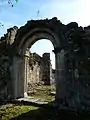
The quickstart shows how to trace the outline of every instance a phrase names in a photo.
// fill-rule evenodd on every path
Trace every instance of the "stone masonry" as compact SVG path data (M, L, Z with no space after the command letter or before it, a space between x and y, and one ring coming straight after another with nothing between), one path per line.
M42 56L42 57L35 53L31 53L29 49L27 49L26 52L25 56L26 62L26 69L27 67L26 72L26 73L27 89L28 87L27 92L28 94L28 90L29 92L32 85L32 87L35 86L35 84L39 84L50 85L52 82L52 69L53 71L50 61L50 53L44 53Z
M1 64L0 71L0 86L4 87L0 87L0 91L2 91L7 86L8 90L7 95L10 95L12 99L24 96L24 92L27 92L27 76L29 76L25 73L28 71L32 72L31 71L27 69L27 61L29 61L29 57L27 56L26 58L26 54L27 48L31 48L31 47L34 43L40 39L49 39L52 43L54 47L55 58L56 62L55 63L56 67L55 71L56 91L56 95L55 100L57 104L60 108L64 108L67 107L67 109L79 109L81 110L86 109L90 109L90 26L84 28L80 26L78 26L78 24L74 22L72 22L66 25L62 24L61 21L56 18L53 18L49 20L48 19L42 20L31 20L29 21L23 26L18 29L17 28L16 26L12 28L9 29L5 35L1 38L0 43L0 66ZM5 75L3 75L3 71L5 71L6 76L8 75L9 77L5 77ZM45 53L42 57L46 59L45 57ZM34 66L38 66L37 62ZM32 67L33 71L34 70L36 69ZM45 77L44 80L48 81ZM46 72L49 73L50 71Z
M31 53L29 49L27 49L25 56L27 62L25 63L27 63L26 68L27 66L27 73L26 71L27 79L26 77L28 84L31 83L42 83L48 85L50 85L50 68L52 72L52 70L50 60L50 53L44 53L42 57L35 53Z

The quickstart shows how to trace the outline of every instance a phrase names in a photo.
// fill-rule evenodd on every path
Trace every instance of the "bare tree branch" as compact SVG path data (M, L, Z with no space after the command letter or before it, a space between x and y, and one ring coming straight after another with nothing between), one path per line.
M1 23L0 22L0 27L4 27L5 26Z
M13 7L13 5L14 7L13 2L18 2L18 0L2 0L2 4L4 1L8 1L6 2Z

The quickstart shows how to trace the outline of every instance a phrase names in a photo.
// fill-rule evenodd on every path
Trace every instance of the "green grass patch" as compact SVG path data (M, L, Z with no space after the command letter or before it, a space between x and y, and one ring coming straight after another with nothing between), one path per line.
M30 111L38 109L38 107L31 106L21 105L13 105L9 104L3 107L2 105L0 108L0 115L2 119L3 120L8 120L12 118L16 117L24 113L26 113Z
M8 120L13 118L13 119L17 118L15 119L17 120L18 116L21 120L25 120L23 119L27 120L28 116L30 118L38 119L42 119L47 118L47 116L52 114L53 112L54 114L53 110L51 114L51 111L50 113L51 109L49 110L48 108L48 110L44 108L37 107L32 105L22 105L21 103L19 104L8 104L1 106L0 107L0 115L2 119L3 120ZM54 86L41 85L43 86L40 86L40 89L38 89L39 87L37 86L36 88L36 86L32 89L35 89L36 92L33 94L31 95L35 98L40 98L42 100L50 102L56 97L49 94L56 89L55 88ZM43 116L45 115L46 117Z

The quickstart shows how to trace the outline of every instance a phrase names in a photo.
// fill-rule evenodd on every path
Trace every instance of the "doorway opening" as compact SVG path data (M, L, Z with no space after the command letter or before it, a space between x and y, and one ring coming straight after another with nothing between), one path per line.
M26 50L26 55L28 56L27 61L27 70L26 72L27 76L26 74L27 88L27 93L28 97L35 99L38 102L50 102L55 100L56 89L55 72L55 56L53 52L52 51L54 48L52 42L47 39L41 39L39 40L32 45L30 49L28 47Z

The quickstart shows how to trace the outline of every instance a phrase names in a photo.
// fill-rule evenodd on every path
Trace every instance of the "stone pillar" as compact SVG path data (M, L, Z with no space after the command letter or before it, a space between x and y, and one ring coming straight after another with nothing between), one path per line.
M44 53L43 56L44 68L43 73L44 77L43 81L44 79L44 84L46 85L50 85L50 53Z
M24 63L25 67L24 70L25 68L24 77L24 97L27 97L27 93L28 83L30 78L29 77L30 73L29 72L29 62L30 54L29 49L27 49L25 54L24 57Z
M23 75L24 71L24 60L19 56L14 56L13 59L12 71L11 75L12 73L11 79L12 77L13 83L12 87L13 85L13 96L11 97L16 98L23 97L24 95L24 75L23 77L24 73Z
M56 81L56 100L60 105L64 105L65 103L66 98L67 94L67 89L66 91L67 86L67 82L66 71L66 64L65 53L64 49L56 48L55 47L54 54L55 52L56 64L56 77L55 75Z

